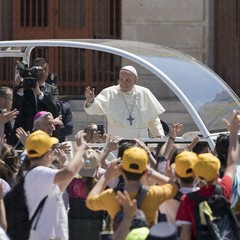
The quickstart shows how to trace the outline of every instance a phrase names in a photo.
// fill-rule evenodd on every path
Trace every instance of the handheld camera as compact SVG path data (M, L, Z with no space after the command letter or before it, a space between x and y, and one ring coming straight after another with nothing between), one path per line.
M33 66L32 68L28 68L27 64L26 63L17 61L16 63L16 67L19 72L19 74L23 80L18 87L18 88L22 88L27 89L35 88L36 86L37 78L36 80L37 75L39 75L43 73L43 68L39 66Z

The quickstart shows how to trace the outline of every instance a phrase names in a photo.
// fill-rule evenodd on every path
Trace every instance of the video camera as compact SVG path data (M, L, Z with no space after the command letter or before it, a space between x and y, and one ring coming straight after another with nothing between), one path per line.
M28 68L27 64L26 63L17 61L16 63L16 67L19 72L19 74L23 80L19 85L18 88L22 88L27 89L35 88L36 86L37 78L36 80L37 75L39 75L43 73L43 68L39 66L33 66L32 68Z

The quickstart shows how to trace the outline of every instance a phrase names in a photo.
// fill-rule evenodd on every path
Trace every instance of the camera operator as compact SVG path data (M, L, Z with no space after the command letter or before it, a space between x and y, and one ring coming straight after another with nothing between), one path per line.
M44 58L37 58L33 60L32 68L27 68L27 66L18 62L17 64L22 81L20 81L18 85L14 87L13 96L13 109L17 108L16 109L20 112L15 122L14 129L15 131L18 127L22 127L26 131L32 131L33 127L33 119L37 112L42 111L47 111L52 113L54 118L58 116L60 110L58 105L59 99L59 93L57 87L46 83L45 82L49 73L49 65ZM17 143L17 137L16 140Z

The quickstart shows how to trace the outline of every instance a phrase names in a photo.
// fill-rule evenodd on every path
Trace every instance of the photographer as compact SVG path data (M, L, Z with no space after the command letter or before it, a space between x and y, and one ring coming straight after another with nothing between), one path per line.
M49 72L49 65L44 58L37 58L33 60L32 68L27 68L27 66L21 63L17 63L17 67L20 75L22 79L17 86L14 87L13 96L13 109L17 108L16 109L20 112L15 122L14 129L15 131L18 127L22 127L26 131L32 131L33 127L33 119L36 113L40 111L47 111L53 114L54 118L58 116L60 110L58 105L59 99L58 87L45 83Z

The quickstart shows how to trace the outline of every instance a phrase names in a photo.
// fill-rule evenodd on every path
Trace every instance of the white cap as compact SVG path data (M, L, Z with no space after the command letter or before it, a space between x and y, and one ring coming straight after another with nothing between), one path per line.
M99 165L100 167L100 160L99 155L95 150L91 149L88 149L84 151L83 156L84 162L84 166L80 169L79 174L80 176L87 177L94 177L97 171L98 167Z
M137 78L138 76L136 69L132 66L128 65L129 66L125 66L120 69L122 70L126 70L130 72L136 76Z

